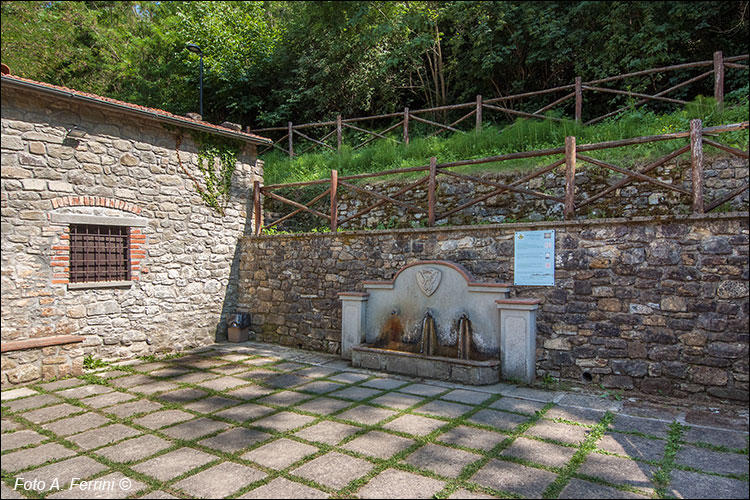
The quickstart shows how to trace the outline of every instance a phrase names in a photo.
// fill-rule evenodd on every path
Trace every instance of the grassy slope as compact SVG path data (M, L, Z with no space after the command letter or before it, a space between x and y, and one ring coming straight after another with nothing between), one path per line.
M436 156L439 162L446 162L564 146L565 136L574 135L578 144L599 142L688 130L691 118L702 118L705 127L747 121L749 117L748 106L748 87L728 95L724 110L719 110L712 99L700 98L678 111L668 114L659 115L640 109L634 109L615 118L590 126L583 126L570 122L519 120L513 126L502 129L495 127L485 127L482 132L457 133L449 137L415 138L406 146L390 141L379 140L371 146L354 152L351 147L343 147L341 153L329 152L305 154L291 160L281 152L273 151L262 156L266 163L265 185L313 180L329 177L331 168L338 170L340 176L429 164L429 157ZM684 139L600 151L591 155L604 160L619 162L624 166L641 163L664 155L687 143ZM550 163L551 158L537 158L468 167L456 171L488 171L500 169L528 169ZM718 141L742 149L748 148L748 130L720 135ZM713 148L707 148L707 153L711 154Z

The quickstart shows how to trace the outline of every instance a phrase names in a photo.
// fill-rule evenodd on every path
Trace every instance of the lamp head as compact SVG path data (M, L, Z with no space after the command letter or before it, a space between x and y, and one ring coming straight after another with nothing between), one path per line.
M190 43L186 45L186 48L192 52L200 55L202 54L202 50L201 49L198 45L191 43Z

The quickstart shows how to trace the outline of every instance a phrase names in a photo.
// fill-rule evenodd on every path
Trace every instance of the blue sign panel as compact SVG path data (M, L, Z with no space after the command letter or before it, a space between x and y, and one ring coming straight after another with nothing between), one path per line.
M554 286L555 264L555 230L542 230L540 231L523 231L515 232L514 241L514 285Z

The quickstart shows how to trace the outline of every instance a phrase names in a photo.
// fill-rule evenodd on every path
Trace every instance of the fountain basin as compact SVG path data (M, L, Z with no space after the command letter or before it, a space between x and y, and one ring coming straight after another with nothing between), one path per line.
M443 380L473 385L487 385L499 382L500 359L482 361L434 356L373 347L366 344L352 347L352 366L406 375Z

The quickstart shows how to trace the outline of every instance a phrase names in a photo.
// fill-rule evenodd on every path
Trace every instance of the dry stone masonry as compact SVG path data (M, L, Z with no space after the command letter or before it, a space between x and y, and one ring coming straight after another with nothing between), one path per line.
M240 236L252 233L248 202L253 182L262 178L262 163L256 160L255 145L247 141L240 152L224 217L203 202L192 181L203 179L197 167L197 147L189 131L103 107L7 87L4 82L2 96L2 339L4 346L11 342L73 334L84 337L83 343L2 353L2 385L80 372L84 354L100 358L124 358L163 351L181 350L210 343L224 335L227 317L235 311L237 267L239 260L235 245ZM131 281L101 288L73 286L68 277L69 227L73 221L100 221L106 219L131 228ZM175 138L183 136L178 152Z
M456 262L467 268L478 281L513 282L513 231L553 228L556 232L556 283L554 287L514 287L518 298L543 299L537 314L536 376L547 374L577 383L588 382L612 389L703 400L748 400L748 216L746 212L698 216L650 217L569 222L550 222L427 229L249 237L242 238L239 307L253 312L253 328L260 340L334 353L340 351L341 307L336 295L342 291L362 291L362 280L389 280L402 266L416 261L440 259Z

